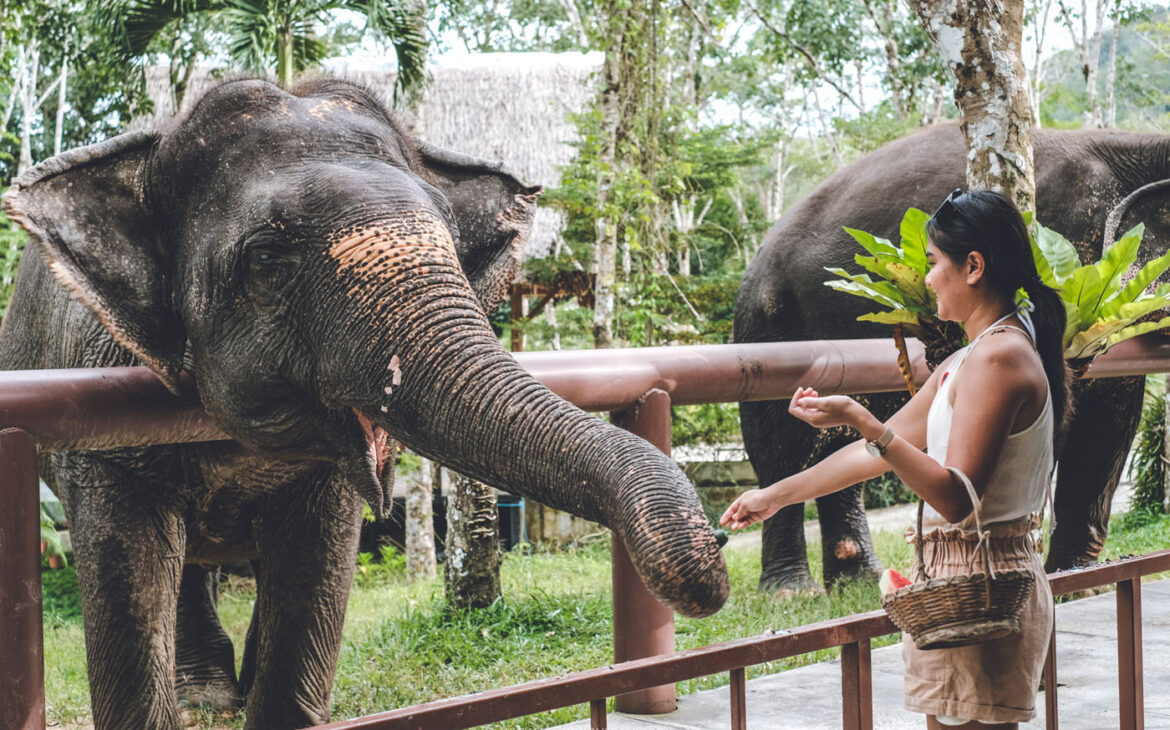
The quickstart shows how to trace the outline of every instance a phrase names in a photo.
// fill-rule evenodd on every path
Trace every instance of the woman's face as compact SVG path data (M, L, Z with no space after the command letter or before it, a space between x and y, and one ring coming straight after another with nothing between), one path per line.
M939 319L946 321L964 321L971 292L971 288L968 282L968 271L966 265L956 263L929 241L926 250L929 267L924 283L936 294L936 303Z

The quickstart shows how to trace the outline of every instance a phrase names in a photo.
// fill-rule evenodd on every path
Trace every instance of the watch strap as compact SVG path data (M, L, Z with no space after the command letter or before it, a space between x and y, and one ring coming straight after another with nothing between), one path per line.
M882 434L877 438L868 443L881 454L884 454L886 450L895 437L895 433L891 427L886 425Z

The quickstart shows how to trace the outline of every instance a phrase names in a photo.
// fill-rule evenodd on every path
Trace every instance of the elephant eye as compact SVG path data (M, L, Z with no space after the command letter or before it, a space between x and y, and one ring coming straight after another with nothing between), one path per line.
M246 264L249 278L254 284L266 289L274 289L282 287L291 279L298 269L302 259L301 250L284 241L263 240L251 243L246 250Z

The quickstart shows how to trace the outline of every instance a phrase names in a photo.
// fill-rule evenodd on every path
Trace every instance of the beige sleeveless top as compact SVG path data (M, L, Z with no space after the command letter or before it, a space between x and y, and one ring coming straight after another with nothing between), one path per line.
M1047 483L1052 471L1053 457L1052 447L1053 423L1051 393L1047 391L1045 406L1032 424L1023 430L1008 436L988 485L980 501L980 514L984 525L1015 520L1043 509ZM950 394L957 374L970 351L986 333L1005 327L1027 333L1011 325L992 325L960 351L949 365L929 410L927 434L927 454L945 467L953 410ZM924 528L945 526L950 524L927 503L924 507ZM974 517L970 515L958 525L974 529Z

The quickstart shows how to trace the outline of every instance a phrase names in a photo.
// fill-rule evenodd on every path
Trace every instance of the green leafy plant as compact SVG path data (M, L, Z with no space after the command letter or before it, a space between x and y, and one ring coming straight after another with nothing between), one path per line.
M357 556L357 579L364 584L383 582L404 576L406 568L406 559L404 554L391 545L383 545L379 547L377 556L370 552L360 552Z
M1038 271L1046 284L1059 290L1067 310L1068 322L1064 337L1066 359L1075 360L1095 357L1125 339L1170 326L1170 315L1147 321L1139 321L1170 306L1170 285L1160 285L1153 294L1145 291L1170 265L1170 252L1147 263L1128 281L1124 276L1136 262L1145 226L1138 224L1107 250L1101 260L1095 264L1081 265L1074 246L1057 232L1036 224L1032 245Z
M1131 279L1125 275L1136 262L1145 227L1138 224L1107 250L1099 262L1082 265L1073 244L1055 231L1036 223L1031 241L1036 267L1045 283L1059 291L1067 309L1068 322L1064 336L1065 359L1086 361L1101 354L1117 343L1137 335L1170 327L1170 316L1149 317L1170 307L1170 284L1159 285L1153 293L1146 290L1170 265L1170 252L1143 265ZM826 266L826 270L840 278L824 282L830 288L873 301L887 309L862 315L857 319L905 327L919 337L942 331L943 323L936 317L933 294L924 284L927 271L925 226L929 216L921 210L910 208L902 219L900 246L861 230L845 229L869 255L856 254L855 261L870 274L852 274L840 268Z
M1165 512L1167 461L1166 452L1166 404L1164 394L1158 393L1148 397L1140 419L1138 437L1134 447L1128 473L1133 480L1132 495L1129 512L1122 518L1127 527L1141 526L1154 521Z

